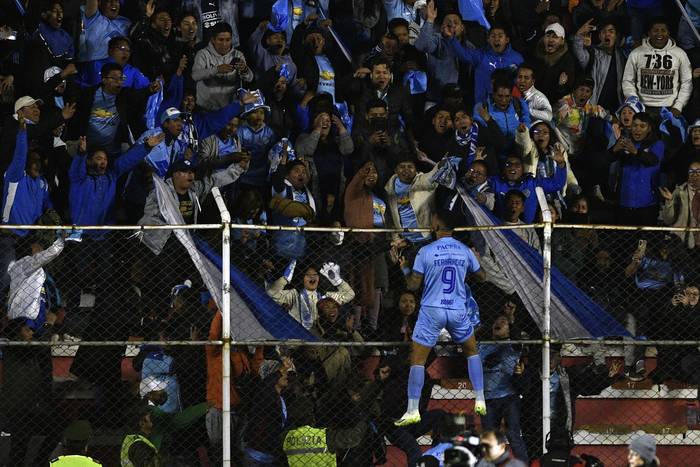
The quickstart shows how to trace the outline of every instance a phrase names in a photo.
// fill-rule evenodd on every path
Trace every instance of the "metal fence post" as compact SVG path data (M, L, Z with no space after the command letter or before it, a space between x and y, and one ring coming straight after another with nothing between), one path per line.
M218 187L213 187L212 193L220 211L222 222L222 337L223 344L222 351L222 433L223 467L231 467L231 394L230 390L231 380L231 362L230 358L231 346L230 299L230 228L231 218Z
M550 314L551 292L551 246L552 224L552 216L544 193L541 187L535 189L542 214L544 225L543 266L543 312L544 316L542 338L543 336L542 357L542 419L543 441L542 449L546 454L546 436L550 432L551 418L550 395L550 356L549 352L550 344Z

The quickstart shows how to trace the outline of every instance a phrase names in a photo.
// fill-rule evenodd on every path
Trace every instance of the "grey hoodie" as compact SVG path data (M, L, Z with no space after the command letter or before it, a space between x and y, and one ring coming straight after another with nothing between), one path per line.
M196 82L197 104L205 110L213 111L218 110L236 100L235 91L245 83L252 82L254 75L250 67L242 76L236 71L224 74L218 74L217 66L224 64L231 64L234 58L245 61L245 57L241 51L233 48L223 55L218 54L211 42L205 48L198 51L195 57L192 72L192 78Z

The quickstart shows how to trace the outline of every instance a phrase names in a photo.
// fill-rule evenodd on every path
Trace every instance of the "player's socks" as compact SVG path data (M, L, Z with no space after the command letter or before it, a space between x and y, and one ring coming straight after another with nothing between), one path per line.
M480 415L485 415L486 413L484 391L482 362L479 354L467 357L469 378L473 388L476 393L476 397L475 412Z
M407 391L408 401L407 412L411 413L419 411L419 403L422 390L424 383L425 367L422 365L412 365L410 368Z

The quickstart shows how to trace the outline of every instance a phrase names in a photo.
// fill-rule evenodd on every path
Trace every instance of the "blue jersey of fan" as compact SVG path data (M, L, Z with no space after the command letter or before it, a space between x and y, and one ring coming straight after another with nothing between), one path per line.
M412 337L413 341L428 347L434 347L441 331L444 327L450 334L454 342L462 344L473 334L473 322L478 325L478 317L473 317L473 300L471 292L465 283L466 274L479 271L480 265L473 252L462 243L450 237L445 237L421 248L418 253L414 262L413 271L424 276L424 290L419 313ZM468 311L466 302L470 303Z
M421 248L416 257L413 268L414 272L422 274L424 278L424 290L421 302L421 307L429 307L444 308L456 310L465 310L467 300L471 298L471 293L465 283L466 274L477 272L480 268L479 262L469 247L451 237L444 237Z

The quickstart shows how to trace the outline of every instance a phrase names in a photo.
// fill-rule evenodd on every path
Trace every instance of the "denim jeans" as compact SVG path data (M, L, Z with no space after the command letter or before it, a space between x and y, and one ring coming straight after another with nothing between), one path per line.
M492 430L499 429L502 419L505 419L506 427L506 434L511 447L515 456L519 459L527 462L529 458L527 454L527 450L522 437L520 425L521 401L519 395L510 395L502 398L490 399L486 401L487 414L482 419L482 425L485 430Z

